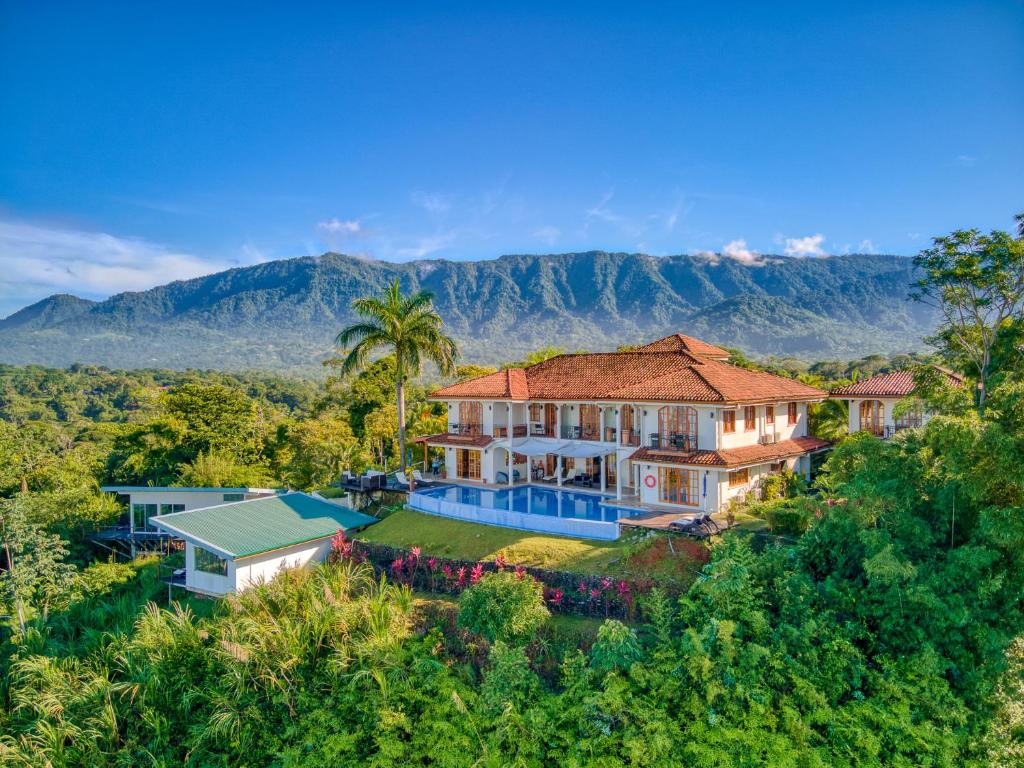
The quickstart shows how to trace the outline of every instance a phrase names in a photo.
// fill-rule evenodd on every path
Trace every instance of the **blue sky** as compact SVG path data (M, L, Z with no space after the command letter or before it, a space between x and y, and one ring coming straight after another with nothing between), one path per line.
M334 250L388 260L493 258L505 253L622 250L663 254L720 250L743 261L765 252L810 256L859 250L913 254L932 236L962 226L1009 228L1024 204L1024 2L743 3L415 4L278 3L275 9L240 3L43 3L5 0L0 15L0 316L55 291L96 297L258 261Z

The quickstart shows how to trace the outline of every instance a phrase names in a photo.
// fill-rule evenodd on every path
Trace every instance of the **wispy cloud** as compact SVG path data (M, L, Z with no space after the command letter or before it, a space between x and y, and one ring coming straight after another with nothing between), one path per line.
M956 157L956 161L957 165L967 168L975 167L978 158L970 155L962 154Z
M318 222L317 228L327 233L334 234L355 234L360 232L362 227L360 220L341 220L335 217L324 221Z
M863 239L858 246L858 250L860 253L873 254L877 252L876 247L871 239Z
M827 255L821 246L825 239L824 235L818 234L809 236L797 238L786 238L784 252L786 255L799 257L819 257Z
M400 259L419 259L446 248L454 242L456 235L453 231L419 238L414 244L398 248L395 253Z
M142 290L172 281L204 275L243 264L265 260L265 255L250 245L242 248L237 258L208 259L143 239L75 229L45 226L17 221L0 221L0 261L3 265L3 278L0 282L0 316L5 316L27 304L54 293L70 293L91 298L105 297L118 292Z
M450 199L445 196L435 192L429 192L417 191L412 193L412 200L414 204L431 214L440 215L447 213L452 208L452 203Z
M534 231L532 236L549 246L553 246L557 241L561 234L561 230L557 227L550 225L545 225Z

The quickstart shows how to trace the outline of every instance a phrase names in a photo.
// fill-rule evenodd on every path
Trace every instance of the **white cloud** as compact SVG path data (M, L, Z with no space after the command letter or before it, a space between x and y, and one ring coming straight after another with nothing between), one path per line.
M362 229L360 221L356 220L340 220L336 217L331 219L319 222L317 225L318 229L333 234L354 234L359 233Z
M966 154L961 154L956 157L956 162L959 166L968 168L976 166L977 158Z
M543 242L549 246L553 246L560 236L561 234L561 229L551 225L546 225L536 230L532 233L533 237Z
M722 255L726 257L748 265L761 265L764 263L761 254L750 250L745 239L735 239L726 244L723 248Z
M786 238L784 253L789 256L806 257L818 257L827 255L821 246L825 238L823 234L817 234L800 238Z
M105 233L43 226L15 221L0 221L0 264L3 270L0 282L0 317L53 293L70 293L91 298L105 297L118 292L143 290L173 281L205 275L247 263L265 260L264 255L251 246L243 247L240 258L235 260L207 259L139 238L120 237Z
M876 253L876 248L871 239L863 239L858 246L858 252L862 253L871 254Z

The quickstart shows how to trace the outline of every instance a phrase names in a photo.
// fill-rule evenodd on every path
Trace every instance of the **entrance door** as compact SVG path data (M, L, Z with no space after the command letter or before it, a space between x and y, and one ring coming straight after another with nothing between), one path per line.
M458 478L480 480L481 476L480 451L464 449L457 449L456 454L457 474Z
M552 403L546 403L544 409L544 423L545 435L551 437L555 437L557 406Z

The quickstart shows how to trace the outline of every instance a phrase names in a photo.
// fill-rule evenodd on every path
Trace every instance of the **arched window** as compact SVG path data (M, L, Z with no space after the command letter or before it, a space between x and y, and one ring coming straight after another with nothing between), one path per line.
M658 447L687 451L697 451L697 410L688 406L678 406L668 405L660 408L658 413L659 427L657 438Z

